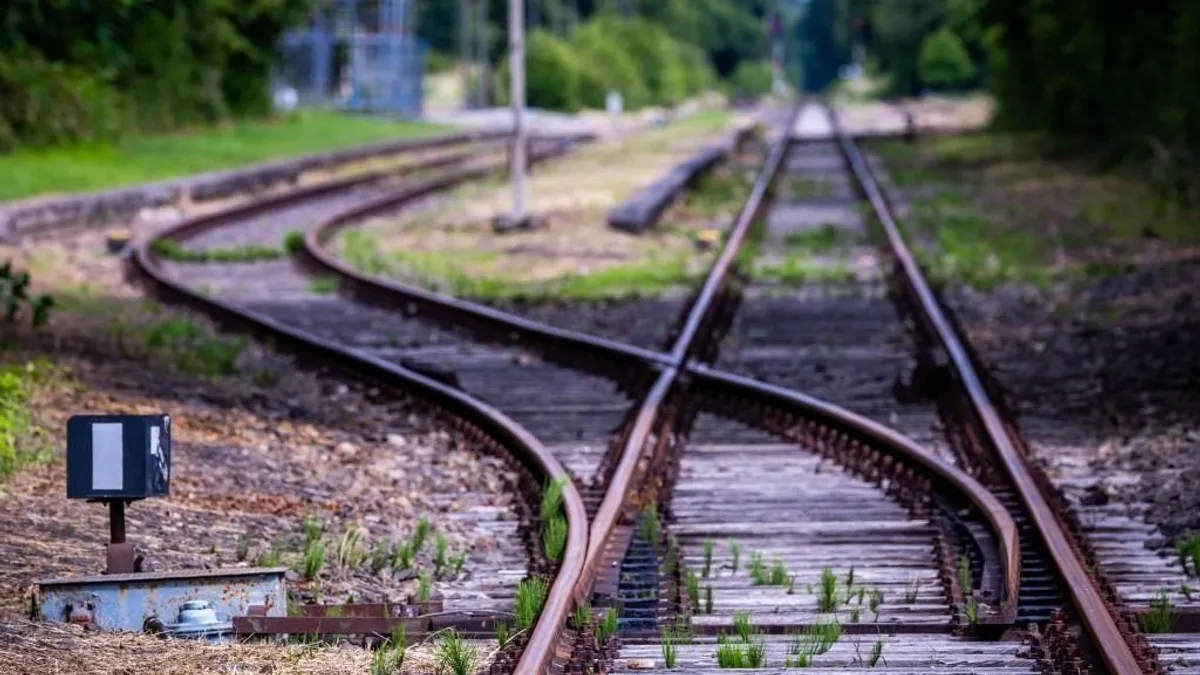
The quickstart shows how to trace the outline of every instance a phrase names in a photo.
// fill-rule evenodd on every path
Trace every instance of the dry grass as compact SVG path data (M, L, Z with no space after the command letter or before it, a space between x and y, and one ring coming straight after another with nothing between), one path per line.
M372 652L355 646L248 643L212 645L186 640L166 640L144 635L87 632L75 626L21 623L0 624L0 675L55 675L60 673L76 675L228 675L232 674L311 675L369 674ZM410 674L434 673L436 669L435 646L431 641L407 649L403 671ZM479 664L491 663L494 644L479 650Z

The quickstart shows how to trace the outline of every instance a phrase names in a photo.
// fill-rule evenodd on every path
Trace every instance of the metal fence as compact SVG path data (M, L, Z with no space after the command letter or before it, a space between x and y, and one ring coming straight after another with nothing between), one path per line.
M279 87L293 89L300 105L329 105L343 109L415 117L422 113L426 47L412 32L411 0L333 0L316 11L305 28L286 32L280 44L281 57L276 79Z

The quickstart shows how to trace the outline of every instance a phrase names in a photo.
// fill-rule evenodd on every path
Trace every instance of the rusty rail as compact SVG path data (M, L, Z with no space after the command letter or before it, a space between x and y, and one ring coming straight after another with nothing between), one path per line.
M414 199L487 174L496 167L473 166L401 188L397 192L347 211L307 232L300 262L340 277L343 293L366 302L411 312L420 309L452 321L474 324L506 339L539 346L544 350L588 355L584 360L600 364L611 375L613 359L633 367L660 369L655 382L642 399L597 515L589 530L582 501L573 483L564 493L570 533L567 550L539 620L515 670L522 675L540 675L548 671L571 608L585 598L600 569L606 545L624 514L624 506L664 402L678 388L690 387L693 380L738 388L747 399L774 397L802 415L837 421L893 453L939 477L985 513L1005 553L1006 574L1020 564L1011 519L989 494L961 472L938 463L909 440L832 405L692 363L695 348L709 328L739 250L768 199L770 187L783 161L800 108L798 104L788 119L788 132L776 143L734 225L729 241L709 272L669 353L660 353L549 326L477 304L357 273L324 249L327 242L338 231L367 216L395 208ZM562 468L528 432L491 407L459 391L400 366L283 325L269 317L200 296L164 275L147 240L136 245L131 267L161 298L193 307L224 324L274 339L276 344L408 390L466 420L550 477L566 475ZM181 241L234 219L291 203L300 198L291 195L184 222L161 235ZM300 191L309 197L337 188L318 186ZM537 162L563 153L564 147L534 157ZM1016 589L1008 584L1003 597L1016 598Z
M591 526L585 569L575 596L582 601L601 570L608 541L624 515L624 504L660 408L685 373L711 385L722 383L737 390L748 399L771 400L791 407L800 415L826 421L831 428L851 430L905 464L918 470L980 510L996 537L998 552L998 610L985 623L1008 624L1015 622L1020 570L1020 552L1011 516L992 495L967 474L932 457L910 439L834 405L779 388L689 362L698 339L704 333L733 263L767 200L769 189L785 154L790 133L785 133L772 151L732 229L730 239L709 272L670 353L662 353L551 326L465 300L358 272L326 250L326 244L341 230L370 215L393 208L414 197L408 190L341 214L311 229L306 236L304 256L315 269L338 276L354 299L389 309L417 307L460 325L477 325L485 334L504 335L507 340L540 347L547 355L590 352L604 354L604 359L591 358L612 375L611 360L629 366L639 362L662 369L640 404L633 424ZM793 126L801 108L797 106L787 120ZM426 187L413 186L411 193L426 193Z
M1023 455L1010 435L1003 420L975 369L963 341L952 326L930 287L920 267L903 238L887 200L853 139L841 132L835 113L831 108L830 115L835 134L850 167L872 207L902 273L902 280L930 334L944 351L952 364L954 374L969 400L991 444L1067 586L1068 594L1108 670L1116 675L1133 675L1143 673L1142 668L1118 626L1117 621L1071 542L1062 524L1037 486Z
M264 314L204 296L166 275L151 244L160 237L180 241L240 218L301 201L355 183L348 179L267 200L188 220L136 242L129 261L129 275L146 287L151 295L167 303L185 306L209 317L222 326L270 340L278 348L303 356L299 363L332 365L358 377L365 376L414 395L452 414L493 439L519 461L550 481L569 475L560 463L533 435L498 410L465 393L420 374L364 352L344 346L284 324ZM568 609L559 612L550 610L571 607L574 589L581 574L586 553L588 522L584 503L574 483L568 480L563 493L563 506L568 526L568 540L557 575L546 596L544 617L534 627L517 669L522 672L546 672L554 653ZM461 181L474 177L474 173L462 176Z
M743 376L724 372L699 364L688 367L696 388L711 390L710 396L736 397L759 405L776 407L830 429L853 436L871 446L885 451L950 494L957 495L965 503L977 509L990 526L997 541L1000 568L998 611L986 621L981 616L979 623L1010 625L1016 622L1020 577L1020 559L1019 536L1012 516L991 492L968 474L936 457L910 438L878 422L833 404L798 392Z

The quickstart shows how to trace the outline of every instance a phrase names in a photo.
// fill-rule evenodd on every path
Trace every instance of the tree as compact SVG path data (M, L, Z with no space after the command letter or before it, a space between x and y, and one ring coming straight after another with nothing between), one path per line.
M974 71L969 55L962 41L947 28L943 27L926 37L921 46L919 57L919 71L921 82L934 89L943 90L955 89L964 85L972 79Z
M836 35L836 21L837 15L835 0L810 0L806 10L796 28L796 38L800 51L804 90L811 92L823 91L837 78L839 70L849 59L849 53L838 41Z

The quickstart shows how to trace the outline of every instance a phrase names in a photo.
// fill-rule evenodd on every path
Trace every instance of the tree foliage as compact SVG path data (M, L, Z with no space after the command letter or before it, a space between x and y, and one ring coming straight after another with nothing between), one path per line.
M934 90L950 90L965 85L971 80L974 68L969 55L960 38L947 28L943 27L924 38L920 48L918 69L920 80Z
M269 74L281 32L308 14L311 0L110 0L106 2L79 2L75 0L8 0L0 10L0 115L0 148L18 142L35 145L109 136L124 128L165 128L219 120L230 115L253 115L270 110Z

